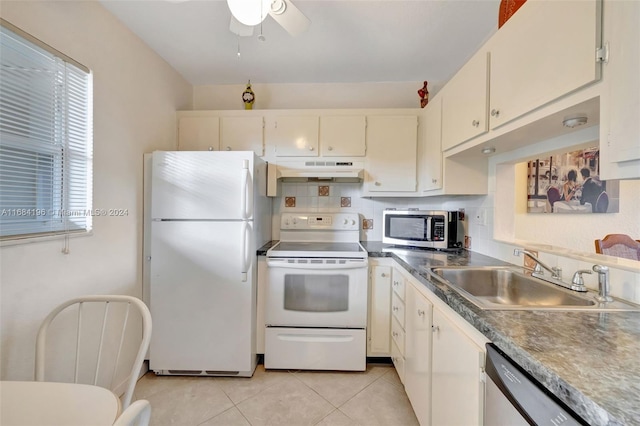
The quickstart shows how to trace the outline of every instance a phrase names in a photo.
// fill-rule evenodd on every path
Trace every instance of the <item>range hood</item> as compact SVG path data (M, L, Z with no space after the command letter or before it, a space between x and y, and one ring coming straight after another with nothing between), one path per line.
M364 163L361 161L339 161L333 160L327 161L314 160L316 161L303 161L277 162L277 179L284 181L311 182L315 181L322 182L362 182L364 175Z

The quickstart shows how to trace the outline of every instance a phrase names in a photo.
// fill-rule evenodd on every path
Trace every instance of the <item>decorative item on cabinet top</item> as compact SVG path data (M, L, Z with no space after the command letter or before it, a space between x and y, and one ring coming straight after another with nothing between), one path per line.
M428 103L429 99L429 93L427 88L428 82L429 81L424 81L423 83L423 87L416 92L419 94L420 98L420 104L421 108L425 108Z
M502 0L499 7L499 17L498 28L502 27L507 21L527 0Z
M253 106L253 104L255 100L255 95L253 91L252 90L250 80L249 80L246 87L245 91L242 94L242 99L244 103L246 111L247 110L251 110Z

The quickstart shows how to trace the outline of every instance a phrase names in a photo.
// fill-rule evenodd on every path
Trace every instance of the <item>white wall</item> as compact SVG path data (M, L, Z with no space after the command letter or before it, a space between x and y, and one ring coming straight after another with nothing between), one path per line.
M379 83L337 83L315 84L252 84L256 99L252 109L312 109L335 108L419 108L420 104L418 92L424 82L383 82ZM247 85L217 85L213 86L194 86L194 110L228 110L245 109L241 96ZM438 88L429 86L430 95L434 96Z
M93 235L71 239L69 255L61 254L61 240L1 247L1 379L30 380L33 376L35 337L40 322L51 309L64 300L84 294L128 294L141 297L142 243L142 153L158 149L175 149L175 111L192 108L192 87L173 69L95 1L2 1L0 16L90 68L94 75L94 208L127 208L127 217L95 217Z

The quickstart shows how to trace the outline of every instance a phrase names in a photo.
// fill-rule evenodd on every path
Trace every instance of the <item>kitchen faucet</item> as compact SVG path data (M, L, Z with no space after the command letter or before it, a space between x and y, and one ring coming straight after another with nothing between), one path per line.
M526 250L515 248L513 254L518 257L521 253L527 256L536 262L536 265L533 270L532 276L548 281L558 284L555 280L561 282L562 276L562 269L557 267L550 267L537 258L534 254ZM542 269L548 270L551 274L551 281L545 278L544 273Z
M596 264L592 268L594 272L598 273L599 295L595 298L600 302L610 302L614 300L609 295L610 288L609 273L609 268L606 266Z

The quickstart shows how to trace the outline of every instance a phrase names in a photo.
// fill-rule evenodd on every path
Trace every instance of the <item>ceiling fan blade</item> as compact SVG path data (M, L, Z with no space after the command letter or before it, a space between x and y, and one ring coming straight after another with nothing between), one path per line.
M252 36L254 31L254 27L245 25L240 22L231 15L229 28L231 32L239 36L244 37L248 37Z
M311 22L290 0L274 0L272 3L271 9L269 13L272 18L277 22L291 35L295 37L307 30Z

